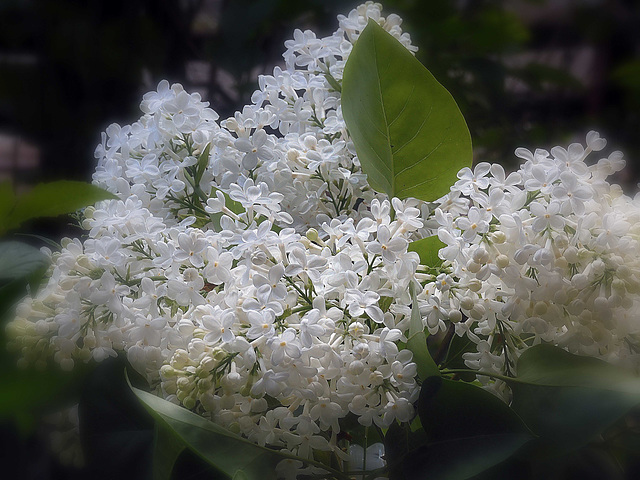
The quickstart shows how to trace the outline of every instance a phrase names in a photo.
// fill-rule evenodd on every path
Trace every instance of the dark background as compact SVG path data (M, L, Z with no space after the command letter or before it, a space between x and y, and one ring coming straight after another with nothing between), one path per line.
M274 65L282 62L283 41L292 36L293 28L311 28L320 35L328 35L337 28L336 14L345 14L359 3L330 0L120 0L100 1L56 0L1 0L0 11L0 178L13 178L19 189L42 179L89 179L95 164L93 151L102 131L110 122L129 123L139 118L138 104L144 92L154 89L160 79L183 83L189 91L199 90L223 119L248 102L260 73L270 73ZM528 0L508 1L468 0L387 0L383 11L397 13L405 20L404 27L420 50L417 56L453 94L469 124L474 142L476 160L497 161L514 168L513 150L518 146L547 147L583 140L588 129L597 129L613 148L625 151L630 167L618 181L634 187L638 176L640 84L640 3L620 0Z
M199 91L223 119L241 109L257 86L257 74L270 73L276 64L282 64L283 43L298 29L312 28L319 36L330 35L337 27L336 14L346 14L359 3L333 0L126 0L94 1L64 0L0 0L0 181L10 178L19 192L38 182L57 179L89 180L96 164L92 154L102 132L111 122L126 124L138 120L140 98L162 79L182 83L188 91ZM640 175L640 4L621 0L520 0L516 1L460 0L386 0L384 12L399 14L419 51L417 56L456 99L471 129L476 161L500 162L508 168L517 167L513 152L518 146L547 148L583 140L587 130L596 129L610 142L607 150L620 149L626 153L628 167L617 180L632 194ZM96 464L78 472L57 464L40 429L34 428L26 435L12 419L0 418L0 472L18 471L16 478L100 478ZM148 456L149 423L136 424L139 412L127 413L133 406L119 393L124 406L110 413L114 403L99 405L100 392L114 394L113 383L101 390L88 381L81 393L100 430L100 421L119 427L118 419L123 420L122 436L109 441L126 458L103 455L104 478L114 478L109 466L122 473ZM61 228L47 224L34 228L56 238Z

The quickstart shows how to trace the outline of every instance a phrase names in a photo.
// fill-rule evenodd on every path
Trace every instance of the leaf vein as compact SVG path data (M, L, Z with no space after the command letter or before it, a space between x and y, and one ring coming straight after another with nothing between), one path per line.
M423 161L427 159L437 150L443 145L443 141L442 141L433 149L425 156L400 170L400 171L396 173L396 177L403 173L404 172L413 168L419 164Z
M402 108L395 118L389 123L389 127L391 127L400 117L404 112L415 90L416 84L415 86L415 82L412 87L411 93L408 95Z
M414 135L395 151L396 156L403 148L404 148L416 138L420 133L422 129L431 116L433 110L433 106L431 106L429 111L423 120L423 121Z

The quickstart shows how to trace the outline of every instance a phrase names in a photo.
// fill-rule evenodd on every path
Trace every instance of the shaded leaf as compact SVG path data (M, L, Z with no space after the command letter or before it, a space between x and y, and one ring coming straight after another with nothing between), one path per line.
M153 466L153 480L170 480L173 469L177 459L185 448L184 443L177 438L170 430L161 426L156 423L154 433Z
M512 410L500 399L478 387L464 382L450 380L439 377L430 377L423 383L418 403L418 409L422 425L429 442L407 457L411 463L411 468L432 479L462 480L473 476L507 459L534 437L516 413Z
M53 182L38 184L31 191L17 198L15 206L7 221L7 228L15 228L26 221L34 218L53 217L74 212L82 208L102 200L117 199L115 195L99 187L83 182L62 180Z
M47 268L49 264L49 258L36 248L24 243L13 241L0 242L0 280L8 280L28 277L38 271Z
M406 425L394 422L389 427L384 437L385 455L389 469L389 477L392 479L398 479L403 477L403 468L405 463L405 459L411 448L409 437L410 432Z
M14 234L18 236L34 238L39 240L45 244L54 251L58 251L62 249L61 244L51 239L41 235L33 234L19 233Z
M471 138L463 117L451 95L411 53L374 21L370 20L354 46L345 67L342 86L342 109L345 121L363 169L371 186L376 190L400 198L413 197L427 201L434 200L449 192L450 187L457 179L457 172L472 162Z
M554 455L577 448L587 443L635 406L640 404L640 378L632 372L612 365L596 358L573 355L560 348L548 345L538 345L524 351L517 364L518 377L509 382L513 392L512 407L541 439L537 443L537 453Z
M232 480L250 480L250 478L245 471L241 470L237 470L234 474L232 478Z
M427 478L435 480L464 480L472 478L511 457L514 453L531 439L530 435L520 433L504 434L479 435L471 439L464 438L428 444L413 451L408 455L404 466L406 479L418 479Z
M293 459L319 466L318 462L307 460L279 451L260 446L223 428L216 424L184 408L173 404L154 395L132 387L134 393L154 418L162 423L165 428L169 428L186 446L219 470L232 478L237 474L252 479L276 479L275 468L278 463L284 459ZM338 477L345 477L337 471ZM328 470L332 469L322 466Z
M597 358L575 355L568 352L561 348L550 345L540 344L527 349L520 357L517 364L517 377L518 383L528 383L543 386L572 386L589 387L626 392L640 396L640 376L629 370L615 366Z

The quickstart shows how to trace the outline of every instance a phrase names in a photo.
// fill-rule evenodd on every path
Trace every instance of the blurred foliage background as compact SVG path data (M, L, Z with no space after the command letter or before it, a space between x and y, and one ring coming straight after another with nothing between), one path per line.
M183 83L188 90L199 90L223 119L247 103L261 73L267 73L282 60L283 43L295 28L311 28L320 35L328 35L336 28L336 14L347 12L359 3L330 0L116 0L2 0L0 10L0 174L27 185L42 178L88 179L94 167L93 149L100 139L100 132L111 122L127 123L137 119L140 96L164 78ZM545 147L582 140L590 128L598 129L611 145L624 151L631 167L620 182L634 185L638 172L640 112L640 3L622 0L438 0L386 0L384 11L398 13L405 21L404 26L420 49L418 57L457 99L472 131L477 160L497 161L514 167L512 151L518 146Z
M329 35L337 27L336 14L345 14L359 3L333 0L129 0L0 0L0 181L10 179L18 190L25 190L38 181L60 179L89 180L95 165L93 152L102 132L111 122L130 123L140 116L138 105L142 95L163 79L183 83L187 90L201 92L223 119L243 107L257 87L257 74L270 73L276 64L282 64L283 44L296 28L313 30L320 36ZM617 180L633 193L640 171L640 2L617 0L385 0L385 12L400 14L422 61L457 100L471 130L476 161L500 162L508 168L517 167L513 152L519 146L548 148L583 140L587 131L596 128L612 147L625 151L628 167ZM13 464L22 466L18 478L84 478L82 473L59 466L47 450L44 438L14 419L0 418L0 449ZM68 227L47 225L34 227L56 238ZM128 461L137 461L135 447ZM104 464L114 466L111 457Z

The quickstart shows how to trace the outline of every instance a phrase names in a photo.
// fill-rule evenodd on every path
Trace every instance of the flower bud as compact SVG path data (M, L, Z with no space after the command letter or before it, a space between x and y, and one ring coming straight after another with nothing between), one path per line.
M267 260L267 257L265 253L261 250L257 250L251 254L251 263L256 266L259 266L265 264Z
M448 313L448 317L451 322L453 323L457 323L461 321L462 319L462 315L460 311L458 310L450 310Z
M473 292L477 292L481 290L482 286L482 282L480 280L476 279L472 279L468 282L468 286L469 290Z
M599 312L603 312L603 311L608 309L609 307L608 301L606 297L602 296L598 296L594 301L594 309Z
M470 316L476 320L479 320L483 318L486 312L485 306L480 303L476 303L470 311Z
M506 242L507 238L506 234L502 231L499 230L494 232L490 235L491 240L495 243L498 244L502 244Z
M481 266L481 265L472 260L471 260L467 263L466 267L468 271L472 273L476 273L480 270Z
M564 257L569 264L574 264L578 262L578 251L575 246L570 246L565 249L564 254L563 252Z
M473 259L476 263L481 264L485 264L489 259L489 255L487 251L483 248L481 247L475 250L473 254ZM477 272L473 272L471 273L475 273Z
M591 265L592 271L595 276L600 276L604 273L606 266L604 262L601 259L597 258L599 259L594 260Z
M189 396L185 398L184 399L182 402L185 407L186 408L190 410L194 408L196 404L196 399L191 396Z
M377 386L381 385L384 381L384 376L381 371L375 370L370 373L369 377L369 381L373 386Z
M540 316L544 315L547 311L548 310L548 306L547 302L539 301L534 305L533 312L536 316Z
M615 278L611 283L611 288L620 295L622 296L626 293L626 289L625 282L619 278Z
M589 283L589 279L586 274L579 273L574 275L571 279L571 283L576 289L581 290L587 287Z
M496 257L495 265L502 269L506 268L510 264L510 260L508 256L503 254L501 254Z
M173 395L177 393L177 386L175 382L164 382L162 386L165 393L170 394L168 395Z
M349 326L348 330L350 335L354 337L359 337L366 332L365 327L361 322L354 322L349 325Z
M319 236L318 237L318 232L315 228L311 228L306 232L306 236L309 240L314 242L318 240Z
M187 364L189 359L188 352L182 349L178 349L174 354L170 362L171 366L178 370L182 370Z
M201 372L205 372L205 376L208 376L210 371L214 369L218 363L214 358L208 356L203 359L200 364L199 369Z
M350 374L355 375L359 375L363 372L364 372L365 367L363 363L359 360L354 360L348 365L347 369Z
M465 310L471 310L473 307L475 303L473 299L465 296L466 297L461 298L460 303L461 308Z

